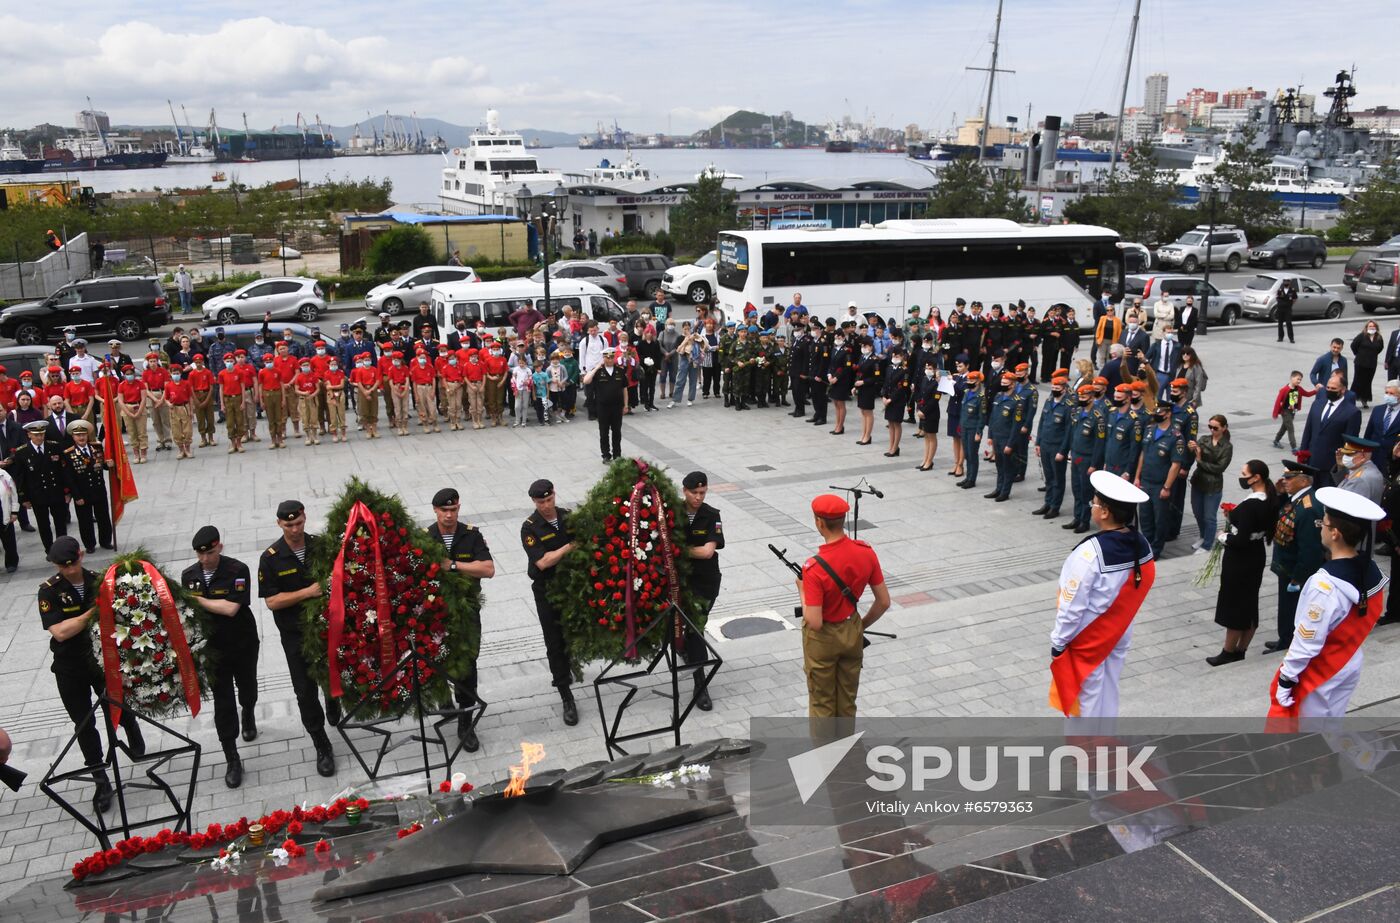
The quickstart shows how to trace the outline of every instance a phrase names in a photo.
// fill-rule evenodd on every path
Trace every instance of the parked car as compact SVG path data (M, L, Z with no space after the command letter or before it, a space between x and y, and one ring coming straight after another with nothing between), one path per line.
M675 261L661 254L617 254L602 257L601 261L610 264L622 275L626 276L631 296L652 298L660 287L662 278L666 271L675 265Z
M615 299L624 300L629 297L629 284L627 276L610 264L599 260L564 260L550 263L550 279L572 279L589 282L600 287ZM530 281L543 282L545 272L541 269L529 277Z
M1256 275L1246 283L1240 293L1244 316L1274 321L1276 317L1278 287L1286 279L1296 280L1298 295L1293 307L1294 319L1317 318L1336 318L1343 314L1344 304L1339 295L1330 291L1314 279L1296 274L1276 272Z
M365 296L366 307L374 314L385 312L394 315L402 313L407 305L414 311L420 301L430 300L432 285L459 281L478 282L480 278L471 267L457 266L427 266L409 271L390 282L372 288Z
M1119 247L1123 252L1125 273L1144 273L1151 269L1152 263L1152 253L1145 245L1128 242L1119 243Z
M1320 237L1304 234L1282 234L1276 236L1262 245L1249 251L1248 262L1250 266L1261 266L1283 269L1289 266L1309 266L1315 269L1322 267L1326 260L1327 250L1325 242Z
M1240 293L1221 290L1197 277L1181 275L1152 274L1148 275L1130 275L1125 277L1125 295L1141 298L1149 330L1152 325L1152 308L1161 293L1165 292L1169 301L1178 309L1183 306L1188 295L1194 298L1198 310L1205 304L1205 295L1209 291L1208 323L1229 326L1236 324L1243 312Z
M56 352L47 346L33 345L17 345L13 346L0 347L0 365L3 365L9 378L17 380L25 371L32 374L36 382L41 380L41 371L51 364L50 357L56 358ZM101 355L100 349L96 354Z
M1381 259L1376 258L1369 261L1360 274L1355 297L1366 313L1373 313L1379 306L1394 310L1400 307L1400 258Z
M1156 253L1156 262L1161 267L1179 269L1187 273L1193 273L1206 262L1208 249L1212 266L1220 266L1231 272L1236 271L1248 254L1248 244L1243 230L1230 225L1216 225L1213 230L1209 225L1201 225L1183 234L1175 243L1159 247Z
M712 299L717 290L717 251L712 250L701 257L692 264L673 265L661 278L661 287L668 295L696 304L706 303Z
M11 338L26 346L57 340L64 328L73 326L80 336L92 340L95 335L112 334L125 341L136 340L148 329L169 323L171 318L168 298L157 277L152 275L118 276L74 281L63 286L45 299L17 304L0 312L0 337Z
M216 323L226 325L237 323L244 318L261 318L269 312L274 320L295 319L310 324L328 309L319 284L314 278L300 277L275 277L261 279L250 283L231 293L210 298L202 307L205 324Z
M263 325L260 321L224 325L220 325L224 331L226 340L232 340L237 348L247 349L253 345L255 336L261 332ZM284 332L288 330L292 331L291 342L308 350L315 338L310 327L300 323L271 323L269 327L274 340L282 339ZM206 344L215 338L218 327L210 326L202 330Z
M1387 244L1377 248L1365 248L1356 250L1348 260L1343 270L1342 280L1354 293L1357 289L1359 276L1369 261L1376 258L1387 259L1393 259L1400 258L1400 246L1391 246Z

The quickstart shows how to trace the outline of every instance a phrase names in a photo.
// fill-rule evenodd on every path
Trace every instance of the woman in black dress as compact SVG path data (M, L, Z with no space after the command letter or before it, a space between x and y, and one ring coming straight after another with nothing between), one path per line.
M835 338L828 378L828 398L835 408L835 427L830 433L836 435L843 434L848 402L850 397L854 378L854 345L851 341L856 339L853 329L849 329L844 333L838 332Z
M1278 515L1278 500L1267 465L1260 460L1250 460L1241 467L1239 484L1251 492L1229 512L1227 528L1216 537L1223 544L1215 622L1227 630L1222 652L1205 660L1213 667L1242 660L1259 623L1259 592L1266 561L1266 543L1271 542Z
M936 453L940 418L940 404L942 395L938 389L940 370L930 361L916 376L917 380L913 389L916 417L923 440L924 456L922 464L916 470L929 471Z
M1378 362L1378 358L1385 346L1385 342L1379 333L1378 325L1375 321L1367 320L1362 332L1356 336L1351 343L1355 369L1351 389L1363 409L1368 408L1372 398L1372 385Z
M900 453L899 447L902 434L902 425L910 395L910 387L909 370L903 366L905 355L902 349L896 348L891 353L882 394L884 402L884 413L889 431L889 450L885 453L885 457L898 457Z
M962 441L960 437L960 425L962 404L968 387L966 382L967 364L964 358L960 358L952 364L956 371L953 377L953 389L947 414L947 434L953 448L953 468L946 474L960 478L965 478L965 462Z
M857 405L862 417L862 430L858 445L871 445L873 431L875 402L882 392L883 380L883 361L875 356L872 342L867 339L861 342L861 357L857 366L854 383L857 399Z

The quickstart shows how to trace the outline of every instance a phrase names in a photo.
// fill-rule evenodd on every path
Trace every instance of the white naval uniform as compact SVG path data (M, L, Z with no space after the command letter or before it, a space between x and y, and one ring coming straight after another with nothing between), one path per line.
M1122 562L1106 561L1099 542L1110 533L1102 533L1078 545L1065 561L1060 574L1058 603L1055 624L1051 634L1051 644L1054 649L1065 649L1078 634L1111 606L1134 573L1132 559ZM1119 681L1132 636L1131 623L1104 661L1083 680L1078 700L1080 718L1116 717L1119 710ZM1145 548L1144 561L1152 559L1150 548ZM1141 533L1128 533L1140 540Z
M1325 566L1307 579L1301 591L1296 611L1294 635L1280 670L1280 676L1296 680L1314 657L1320 653L1330 632L1348 616L1361 597L1358 588L1327 571ZM1359 682L1364 658L1364 642L1338 672L1299 702L1299 717L1344 717L1349 700ZM1379 581L1367 591L1368 597L1388 584L1388 578L1377 570ZM1371 606L1384 606L1383 600L1371 601Z

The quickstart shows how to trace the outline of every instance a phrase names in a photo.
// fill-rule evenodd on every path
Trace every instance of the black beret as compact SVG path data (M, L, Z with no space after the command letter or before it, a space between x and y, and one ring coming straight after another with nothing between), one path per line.
M441 508L455 505L459 503L459 494L456 489L448 487L440 489L432 498L432 506L435 508Z
M529 496L534 499L542 499L548 496L554 492L554 485L547 479L538 479L531 484L528 489Z
M192 546L195 551L201 553L209 551L220 541L220 533L214 525L204 525L193 535Z
M708 479L706 473L699 471L693 471L685 475L681 485L688 490L693 490L708 485Z
M304 512L304 506L301 501L295 500L285 500L278 504L276 515L279 520L286 521L293 520Z
M80 552L80 546L76 538L69 536L60 536L53 541L47 555L48 560L52 563L61 566L71 565L78 560Z

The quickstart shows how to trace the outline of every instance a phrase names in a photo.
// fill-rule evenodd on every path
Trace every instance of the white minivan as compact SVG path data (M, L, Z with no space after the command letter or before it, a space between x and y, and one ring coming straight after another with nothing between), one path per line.
M625 320L626 310L595 284L578 280L556 279L550 282L550 311L545 309L543 283L518 278L491 282L437 284L431 291L431 310L440 327L445 330L451 329L458 318L465 318L471 327L480 319L491 328L509 326L508 317L527 300L533 301L537 309L546 314L559 314L565 305L573 307L575 311L604 324L609 320Z

